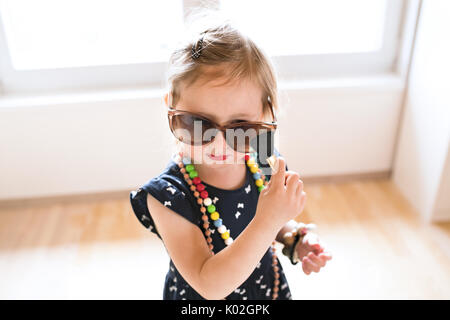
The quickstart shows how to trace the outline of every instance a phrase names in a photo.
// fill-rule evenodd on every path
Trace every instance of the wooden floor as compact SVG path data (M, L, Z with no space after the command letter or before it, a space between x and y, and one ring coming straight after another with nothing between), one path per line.
M132 212L127 192L120 198L97 201L91 200L45 204L22 207L0 207L0 299L161 299L164 280L169 261L164 247L157 237L146 230L137 220ZM305 186L308 197L305 211L298 217L299 221L315 223L318 227L317 232L333 254L333 258L321 272L305 276L299 266L292 266L279 250L279 255L294 299L450 299L450 223L424 225L395 187L389 180L368 180L355 182L310 184Z

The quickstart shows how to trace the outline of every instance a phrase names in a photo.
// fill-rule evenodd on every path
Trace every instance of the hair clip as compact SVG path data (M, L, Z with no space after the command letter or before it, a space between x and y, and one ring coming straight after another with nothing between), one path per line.
M197 47L197 49L195 43L192 47L191 54L191 56L194 60L200 57L202 48L203 48L203 41L204 35L198 42Z

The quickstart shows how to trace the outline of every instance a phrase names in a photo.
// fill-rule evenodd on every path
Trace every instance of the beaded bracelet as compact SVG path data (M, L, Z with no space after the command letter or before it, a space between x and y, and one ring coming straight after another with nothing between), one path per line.
M295 226L293 230L284 234L283 237L284 248L282 249L282 253L288 257L293 265L296 265L300 260L298 257L297 246L301 241L308 231L315 229L317 227L313 224L306 225L300 222Z

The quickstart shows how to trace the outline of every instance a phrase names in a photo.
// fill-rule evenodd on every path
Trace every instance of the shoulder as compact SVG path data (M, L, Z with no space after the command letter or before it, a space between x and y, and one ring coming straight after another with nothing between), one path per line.
M157 176L147 181L141 188L161 202L163 201L183 201L185 205L187 201L190 203L195 200L195 199L190 190L189 186L183 178L183 174L179 171L178 166L175 162L171 160L163 171Z
M190 190L189 186L185 181L181 172L179 171L178 166L172 159L163 171L157 176L150 179L135 191L131 191L130 198L133 208L136 207L135 211L139 211L143 220L142 222L145 226L145 222L151 223L153 219L149 214L148 195L150 195L164 206L170 209L174 212L184 217L193 223L199 224L201 220L201 216L197 203L196 199Z

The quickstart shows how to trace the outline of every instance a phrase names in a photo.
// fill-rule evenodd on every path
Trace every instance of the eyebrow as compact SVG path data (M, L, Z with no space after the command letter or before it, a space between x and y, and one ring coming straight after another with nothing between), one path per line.
M232 120L239 120L239 118L250 118L251 116L251 115L243 113L237 113L232 116ZM208 118L210 119L214 119L215 118L214 115L209 114L202 112L197 111L193 111L193 112Z

